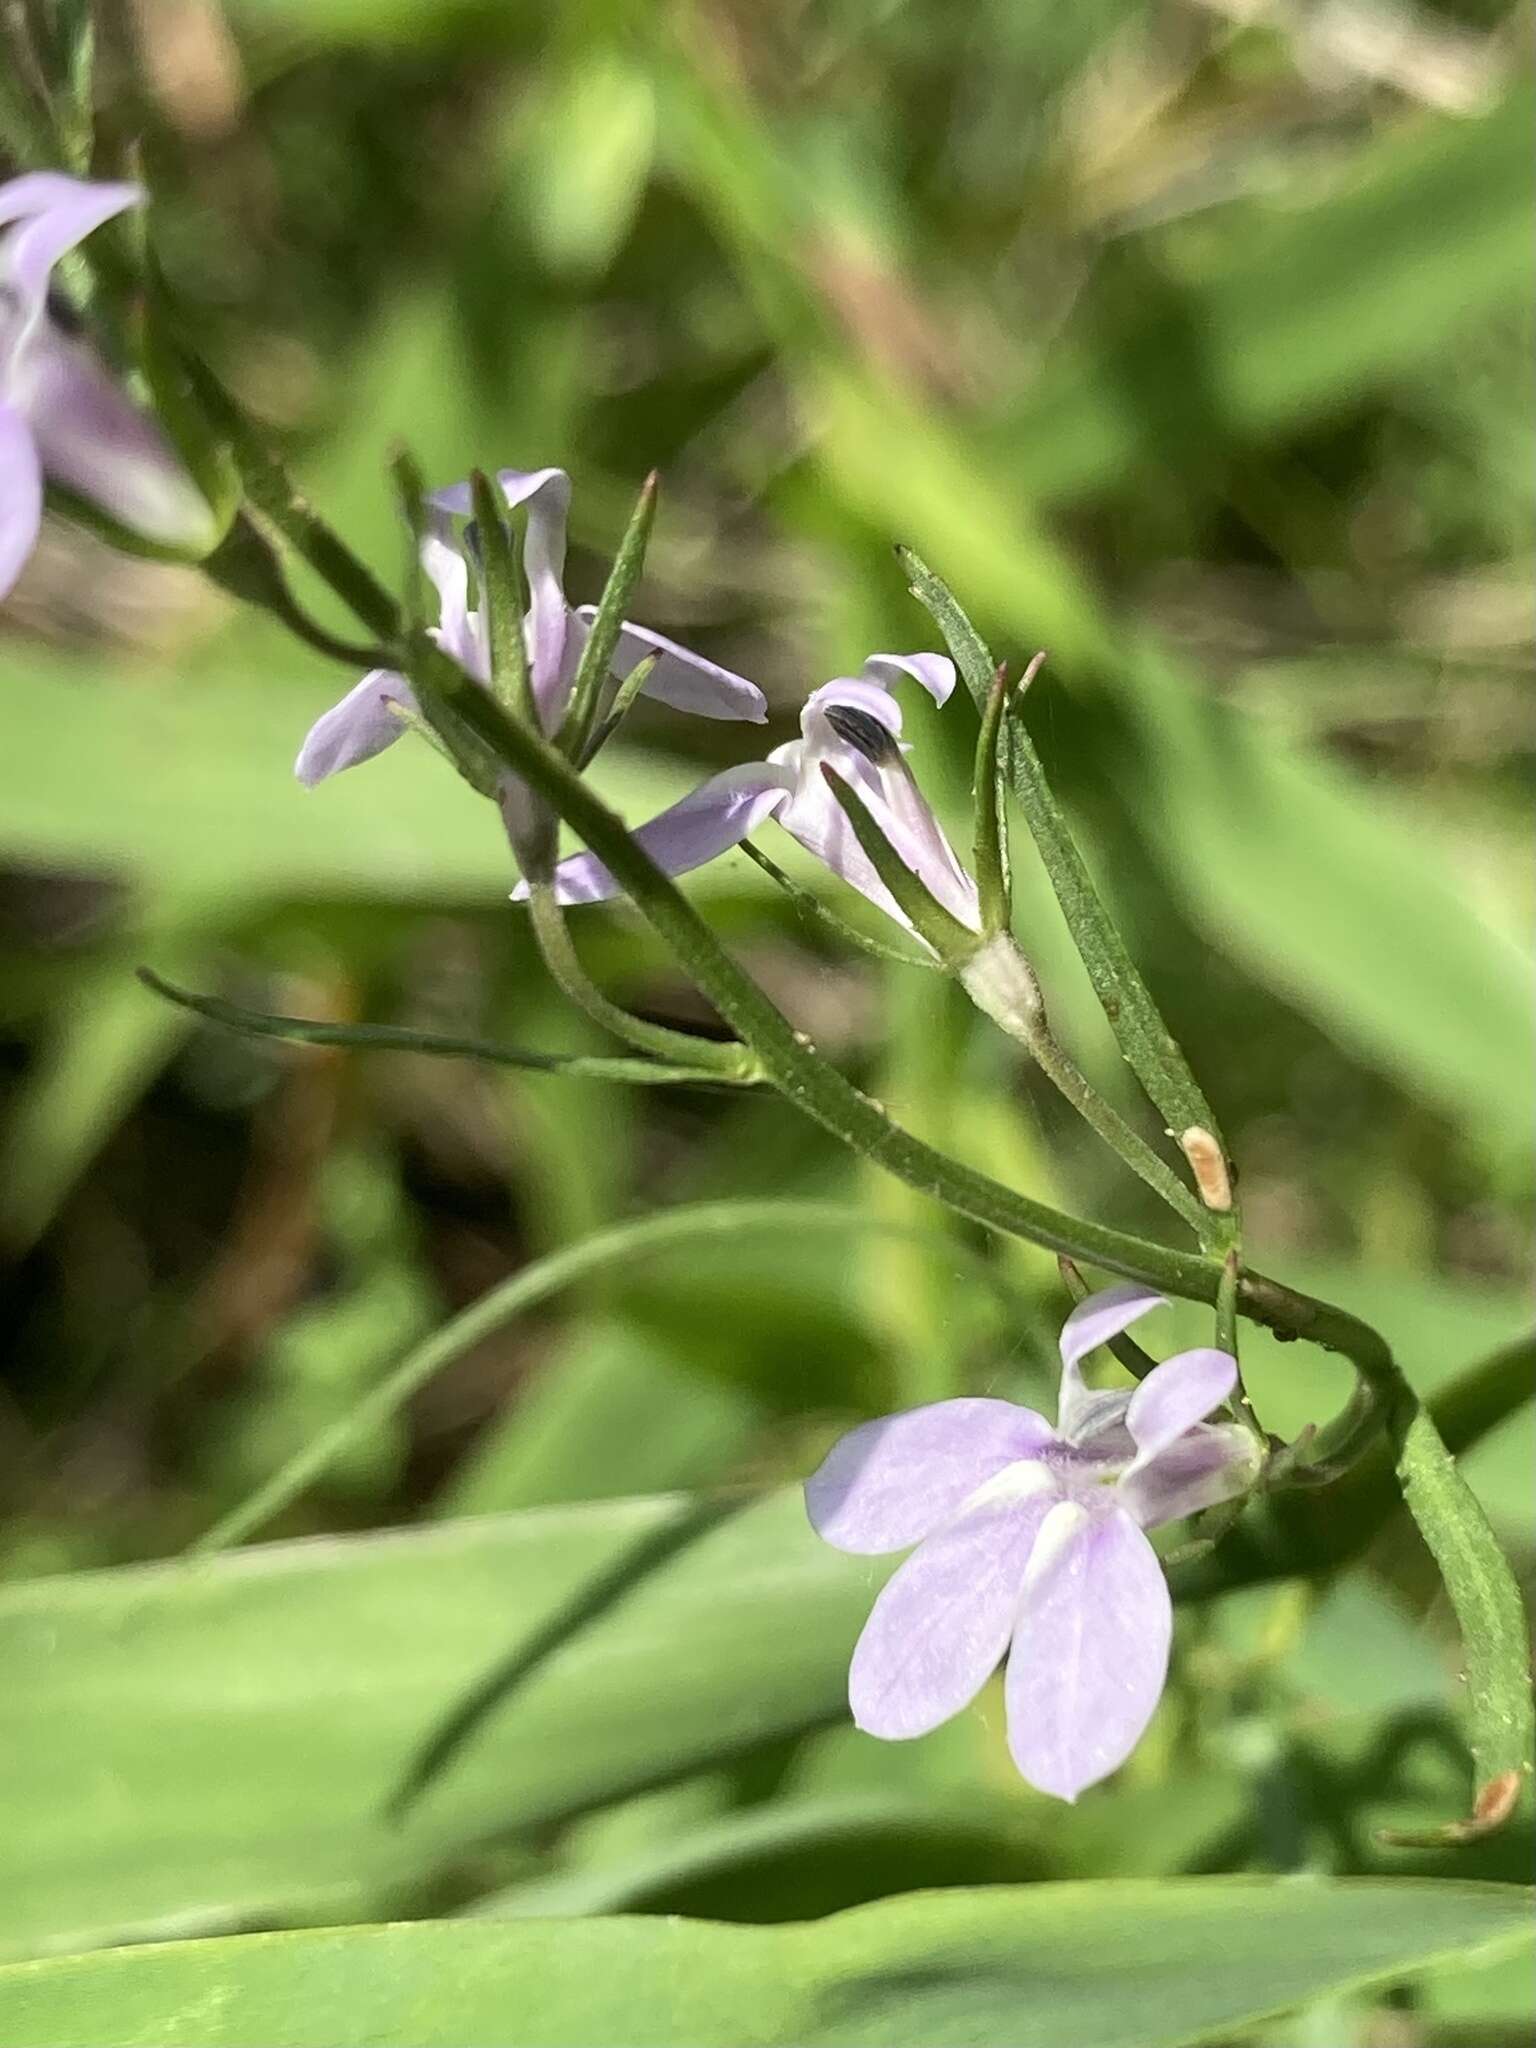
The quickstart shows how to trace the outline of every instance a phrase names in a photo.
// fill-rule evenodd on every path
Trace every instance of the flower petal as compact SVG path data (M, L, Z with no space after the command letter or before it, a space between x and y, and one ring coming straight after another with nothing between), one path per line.
M1130 1396L1120 1391L1091 1392L1085 1387L1080 1370L1080 1360L1154 1308L1165 1303L1165 1297L1137 1283L1119 1283L1089 1296L1072 1310L1063 1327L1059 1343L1063 1364L1057 1423L1060 1433L1075 1442L1121 1420Z
M925 652L907 655L889 654L873 654L865 661L863 677L891 689L901 674L910 676L919 682L940 707L945 703L955 687L956 671L953 663L948 657Z
M1262 1456L1251 1431L1238 1424L1201 1424L1194 1425L1145 1468L1132 1467L1115 1486L1115 1498L1143 1529L1185 1517L1249 1491L1258 1476Z
M1038 1531L1059 1496L1054 1479L1043 1466L1016 1466L1017 1481L1009 1494L999 1493L932 1533L894 1575L878 1597L856 1647L849 1672L849 1700L855 1722L865 1732L887 1739L908 1739L929 1732L966 1706L993 1672L1007 1647L1027 1562Z
M807 1513L819 1536L837 1548L855 1554L880 1554L912 1546L958 1512L974 1492L1009 1464L1029 1459L1055 1440L1049 1425L1032 1411L1000 1399L961 1397L863 1423L840 1439L805 1485Z
M875 682L840 677L814 691L802 711L802 738L776 750L772 757L795 776L795 794L777 821L829 868L903 926L908 923L857 840L851 824L821 772L828 765L855 788L894 851L946 909L973 930L981 928L975 884L962 867L911 774L898 743L902 717L896 701Z
M429 532L422 540L420 553L423 568L439 597L439 623L434 635L439 646L475 679L482 682L489 681L489 654L481 633L479 615L468 608L468 567L458 547Z
M682 874L703 865L738 844L786 799L787 789L783 773L768 763L745 763L706 780L689 795L635 830L633 836L668 874ZM564 905L605 901L623 892L605 865L591 852L568 856L555 870L556 899ZM529 892L525 881L513 891L513 901L525 900Z
M703 657L663 635L627 621L623 624L609 668L619 678L627 677L640 660L653 652L660 655L642 693L683 712L703 717L764 723L767 719L766 700L761 690L747 679ZM589 604L576 609L583 628L589 628L598 608Z
M137 408L84 344L64 334L44 317L13 379L13 395L28 417L45 474L95 504L129 530L161 545L190 551L205 551L217 539L217 526L208 503L154 418Z
M1117 1508L1092 1512L1074 1502L1056 1506L1041 1529L1026 1572L1005 1686L1010 1750L1021 1773L1037 1789L1069 1801L1117 1768L1133 1749L1151 1718L1165 1683L1171 1638L1171 1601L1158 1559L1134 1519Z
M1229 1398L1237 1381L1236 1361L1225 1351L1199 1347L1165 1360L1137 1386L1126 1409L1125 1424L1138 1450L1132 1471L1143 1470L1186 1432Z
M497 481L509 509L528 506L523 561L529 592L527 631L532 686L547 728L551 730L563 707L556 699L566 670L563 661L568 612L562 584L571 488L568 472L556 467L527 472L507 468L497 473ZM428 503L444 511L465 516L473 510L469 483L459 483L431 494Z
M838 677L826 682L810 693L803 706L800 721L802 734L809 742L829 745L833 743L823 715L830 709L837 708L861 712L874 721L894 738L899 738L903 727L903 715L900 705L884 686L867 678Z
M81 181L59 173L25 174L0 187L0 226L17 223L0 248L0 281L10 286L20 299L29 324L45 307L50 275L57 262L105 221L144 201L144 191L136 185Z
M500 470L498 480L509 509L525 503L528 511L522 559L529 589L529 657L533 690L548 725L552 726L563 706L548 702L560 679L568 612L562 581L566 550L567 522L571 492L570 479L564 470L554 468L531 472Z
M0 403L0 599L9 594L36 543L41 521L43 500L42 471L32 434L26 421L14 408Z
M405 729L405 722L395 707L414 712L416 701L406 678L384 669L368 673L352 690L318 720L307 735L295 765L295 776L308 787L373 757L392 745Z

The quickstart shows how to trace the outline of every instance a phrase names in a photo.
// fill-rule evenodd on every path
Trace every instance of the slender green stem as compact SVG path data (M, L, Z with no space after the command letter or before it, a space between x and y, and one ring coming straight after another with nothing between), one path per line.
M795 1106L851 1148L952 1209L984 1225L1183 1297L1214 1304L1222 1273L1219 1263L1054 1210L929 1147L904 1130L822 1058L725 951L697 912L610 810L541 736L510 721L490 697L428 643L420 657L445 698L499 759L533 786L601 859L694 981L757 1056L761 1074ZM1348 1433L1353 1450L1363 1444L1403 1387L1385 1340L1349 1312L1248 1271L1239 1285L1239 1308L1253 1320L1343 1354L1355 1363L1361 1382ZM697 1041L689 1040L689 1060L697 1058Z
M1170 1168L1091 1085L1052 1034L1042 1015L1027 1034L1016 1034L1054 1086L1129 1167L1185 1221L1203 1242L1207 1241L1208 1214Z
M401 614L392 596L299 492L284 467L251 428L240 408L194 351L183 349L180 357L194 392L215 428L226 438L237 469L250 499L291 546L376 637L387 643L398 639Z
M1235 1253L1229 1253L1223 1263L1221 1279L1216 1302L1216 1346L1237 1359L1237 1290L1240 1271L1240 1261Z
M1233 1397L1237 1412L1258 1443L1261 1457L1268 1458L1271 1442L1255 1411L1243 1380L1240 1363L1237 1316L1241 1261L1237 1250L1229 1250L1224 1260L1215 1307L1215 1333L1217 1347L1230 1355L1238 1369L1236 1388Z
M325 1022L251 1010L220 999L180 989L146 967L138 968L137 978L156 994L215 1023L242 1034L318 1046L369 1051L395 1051L479 1061L536 1073L646 1085L737 1083L739 1078L699 1063L665 1064L642 1058L549 1054L480 1039L397 1026Z
M238 514L220 543L200 564L204 574L228 592L267 611L307 647L352 668L368 669L390 665L393 650L342 640L311 620L294 600L276 550L266 535L243 511Z
M1515 1407L1536 1397L1536 1333L1530 1333L1499 1349L1437 1391L1431 1403L1434 1419L1449 1451L1458 1456L1504 1419Z
M737 1085L751 1085L764 1077L752 1050L739 1042L710 1040L649 1023L614 1004L587 978L571 940L555 892L548 883L536 880L530 883L529 903L535 939L549 973L566 996L604 1029L655 1058L689 1065Z
M987 936L978 934L947 911L890 844L858 792L827 765L822 773L878 877L921 938L955 972L973 1001L1030 1053L1052 1084L1119 1156L1205 1243L1211 1235L1209 1214L1172 1171L1092 1087L1050 1032L1037 979L1004 929Z
M1220 1262L1058 1212L927 1146L905 1131L823 1059L724 950L690 903L629 834L621 821L543 740L506 720L485 694L464 683L463 714L507 763L536 787L606 865L699 987L758 1056L765 1077L794 1105L852 1149L976 1222L1182 1297L1214 1305L1222 1271ZM1385 1340L1351 1313L1249 1271L1240 1279L1239 1306L1250 1319L1341 1353L1355 1363L1373 1398L1395 1394L1401 1384Z
M1157 1362L1126 1331L1105 1340L1105 1348L1138 1381L1147 1377L1156 1367ZM1074 1262L1067 1257L1058 1257L1058 1266L1068 1292L1075 1305L1087 1299L1092 1290Z

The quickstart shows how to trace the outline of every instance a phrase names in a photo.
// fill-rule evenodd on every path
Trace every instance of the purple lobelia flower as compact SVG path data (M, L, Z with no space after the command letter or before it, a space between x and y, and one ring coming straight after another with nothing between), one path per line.
M95 184L50 171L22 175L0 186L0 597L10 590L37 540L46 478L90 501L123 528L154 545L200 555L218 538L211 508L156 422L131 402L88 346L56 325L47 306L51 274L60 259L106 221L143 201L144 193L131 184Z
M524 631L532 690L545 734L554 732L566 707L595 607L570 608L562 585L571 481L564 470L547 468L530 472L501 470L497 480L509 509L527 507L522 565L529 590ZM371 671L310 730L296 762L296 775L308 787L374 756L398 739L417 706L408 680L393 671ZM459 521L472 510L469 485L461 483L434 494L429 501L434 525L422 544L423 566L439 594L440 622L434 633L439 645L482 685L490 680L490 656L486 622L470 602L471 548ZM623 678L647 655L659 656L643 693L677 708L706 717L762 721L766 715L763 695L751 682L646 629L625 622L611 666L614 677ZM501 793L505 805L516 779L508 777Z
M837 874L904 926L908 922L877 875L821 770L828 766L855 789L891 845L943 906L971 930L981 929L976 888L913 779L901 742L902 712L891 690L902 674L915 678L942 705L955 687L954 665L944 656L922 654L869 656L859 677L836 678L815 690L802 708L800 737L775 749L765 762L745 764L710 778L680 802L636 830L635 836L662 868L673 874L688 872L734 847L769 816ZM556 888L565 903L601 901L617 893L617 886L603 862L588 852L569 857L556 871Z
M1036 1789L1069 1800L1123 1763L1145 1729L1164 1687L1171 1639L1171 1601L1161 1566L1144 1530L1243 1493L1256 1477L1258 1453L1246 1428L1204 1420L1236 1386L1236 1362L1222 1350L1194 1349L1164 1361L1132 1391L1088 1391L1081 1377L1082 1358L1163 1301L1139 1285L1121 1284L1087 1298L1068 1317L1060 1338L1063 1368L1056 1428L1032 1411L995 1398L955 1399L863 1424L841 1440L805 1486L809 1517L818 1534L839 1549L866 1556L918 1546L881 1591L854 1652L848 1685L854 1721L866 1732L892 1740L923 1735L965 1708L1007 1652L1005 1698L1009 1745L1018 1770Z

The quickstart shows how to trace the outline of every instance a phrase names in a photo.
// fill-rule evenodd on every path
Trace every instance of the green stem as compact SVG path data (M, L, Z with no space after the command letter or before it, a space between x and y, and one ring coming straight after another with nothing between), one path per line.
M629 834L621 821L545 741L506 720L486 695L462 678L448 678L459 694L461 713L508 765L532 783L606 865L703 993L757 1054L763 1074L795 1106L853 1150L973 1221L1188 1299L1214 1305L1221 1279L1221 1263L1053 1210L928 1147L902 1128L823 1059L724 950L690 903ZM1340 1353L1357 1366L1371 1403L1396 1394L1401 1384L1385 1340L1349 1312L1248 1271L1239 1284L1239 1306L1250 1319Z
M1022 719L1007 723L1005 752L1012 786L1095 991L1124 1056L1169 1128L1176 1132L1197 1126L1220 1138L1215 1117L1102 902L1056 800ZM997 673L993 657L953 593L910 549L898 546L897 555L909 577L912 592L935 619L979 709L985 711ZM1235 1213L1217 1219L1211 1227L1229 1244L1238 1234Z
M1043 1017L1020 1040L1055 1087L1128 1166L1186 1222L1203 1243L1208 1243L1208 1214L1169 1167L1092 1086L1055 1039Z
M398 638L401 621L396 601L297 490L282 463L265 447L236 403L193 350L182 349L181 360L195 394L216 430L225 437L248 497L295 550L374 635L388 644Z
M549 973L566 996L604 1029L653 1057L686 1065L737 1085L750 1085L763 1078L758 1062L749 1048L735 1041L719 1042L649 1023L611 1002L586 976L571 940L554 890L547 882L531 881L529 901L535 939Z
M1145 1352L1127 1332L1105 1339L1105 1347L1132 1377L1139 1381L1149 1376L1159 1362ZM1081 1304L1093 1291L1072 1260L1059 1256L1058 1266L1065 1286L1074 1304Z
M1171 1170L1091 1086L1051 1034L1039 985L1031 968L1005 929L981 936L943 907L890 843L858 792L827 765L821 772L878 877L919 936L944 961L979 1008L1030 1053L1048 1079L1123 1161L1186 1222L1202 1244L1212 1237L1208 1213Z
M1241 1373L1237 1324L1238 1294L1241 1271L1240 1257L1235 1249L1229 1250L1224 1261L1216 1303L1215 1328L1216 1346L1231 1357L1238 1369L1234 1400L1238 1413L1259 1445L1261 1457L1267 1458L1270 1448L1270 1438L1262 1426L1254 1409Z
M306 646L351 668L364 670L391 665L391 650L343 641L310 619L294 599L274 545L245 512L238 513L221 542L200 564L203 573L227 592L268 612Z

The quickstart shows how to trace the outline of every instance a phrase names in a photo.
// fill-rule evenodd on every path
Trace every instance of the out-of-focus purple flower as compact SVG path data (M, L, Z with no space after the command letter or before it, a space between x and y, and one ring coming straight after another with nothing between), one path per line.
M529 594L523 629L532 689L544 731L554 732L566 707L595 607L570 608L562 586L571 480L561 468L530 471L502 470L496 479L509 509L527 507L522 561ZM400 735L416 705L408 680L392 671L372 671L311 728L295 764L297 777L308 787L380 753ZM422 563L438 593L441 610L434 638L477 682L489 682L490 660L486 621L470 604L470 550L461 521L472 509L469 485L457 483L429 499L434 525L423 542ZM762 721L766 714L764 697L754 684L657 634L625 622L610 668L621 680L648 654L660 655L643 692L675 707L705 717Z
M126 530L157 546L192 553L204 553L217 539L216 521L207 502L155 421L130 402L88 346L62 330L48 314L50 275L60 259L106 221L143 200L142 190L130 184L95 184L50 171L21 175L0 187L0 597L9 592L35 543L41 520L45 479L53 481L93 503Z
M775 749L764 763L745 764L709 779L679 803L639 828L635 835L661 867L673 875L690 871L732 848L769 816L830 868L902 925L908 922L879 878L822 772L827 766L856 791L888 841L944 908L972 930L980 930L977 891L912 776L901 741L902 711L891 689L903 674L917 679L942 706L954 688L955 670L946 656L872 654L859 677L837 678L813 691L802 710L800 737ZM568 857L555 872L560 899L567 903L601 901L618 892L610 872L595 856L585 853Z
M1195 1349L1167 1359L1130 1392L1086 1390L1080 1361L1164 1299L1138 1285L1122 1284L1093 1295L1072 1311L1061 1334L1063 1368L1056 1428L1030 1410L990 1397L951 1400L867 1423L841 1439L805 1486L809 1516L819 1535L839 1549L866 1556L918 1546L880 1593L856 1647L850 1673L850 1705L858 1727L886 1739L926 1734L968 1705L1007 1652L1005 1699L1010 1752L1026 1781L1067 1801L1120 1766L1142 1735L1164 1687L1171 1639L1171 1602L1162 1569L1144 1531L1243 1493L1256 1477L1258 1455L1247 1429L1205 1420L1237 1384L1235 1361L1219 1349Z

